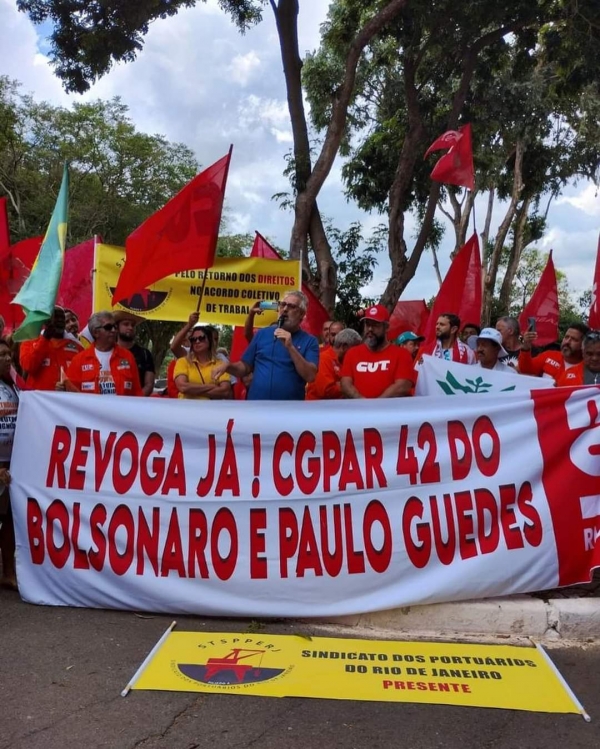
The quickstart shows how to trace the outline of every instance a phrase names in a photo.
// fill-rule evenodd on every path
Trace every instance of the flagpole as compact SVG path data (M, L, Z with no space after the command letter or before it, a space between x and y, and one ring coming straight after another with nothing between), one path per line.
M92 283L92 315L96 310L96 290L95 279L97 271L97 243L98 235L95 234L93 238L93 265L91 273L92 277L91 281Z
M200 313L200 309L201 305L206 284L208 272L208 268L204 268L204 275L200 293L198 298L196 310L197 313Z

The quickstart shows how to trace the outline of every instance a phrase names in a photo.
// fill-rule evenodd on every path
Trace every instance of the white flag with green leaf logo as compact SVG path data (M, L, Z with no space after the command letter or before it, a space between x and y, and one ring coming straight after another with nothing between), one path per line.
M554 386L554 380L550 378L521 375L516 372L505 372L487 369L474 365L468 365L449 361L428 355L423 355L422 362L418 368L419 374L416 387L416 395L432 396L437 395L462 395L522 391L528 391Z

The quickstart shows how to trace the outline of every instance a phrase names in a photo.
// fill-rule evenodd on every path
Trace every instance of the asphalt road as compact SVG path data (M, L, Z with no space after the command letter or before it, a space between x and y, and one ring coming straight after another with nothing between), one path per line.
M593 719L589 724L577 715L557 715L502 710L426 705L305 699L275 699L238 696L136 691L121 699L120 692L170 622L170 618L124 612L29 606L21 601L17 594L2 590L0 594L0 749L100 749L205 749L244 749L249 746L270 749L389 749L394 748L435 749L538 749L597 749L600 745L600 644L551 650L551 656ZM180 617L177 624L180 630L286 633L298 632L298 624L203 619L198 617ZM302 632L316 632L303 624Z

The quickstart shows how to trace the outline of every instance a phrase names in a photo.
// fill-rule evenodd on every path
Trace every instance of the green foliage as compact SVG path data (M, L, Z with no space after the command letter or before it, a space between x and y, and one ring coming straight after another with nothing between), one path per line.
M8 195L12 241L44 233L59 188L63 162L69 161L71 178L68 243L72 245L99 233L107 243L123 244L127 235L151 214L163 205L197 173L198 165L192 151L182 144L171 143L162 136L139 133L129 119L127 107L118 99L75 104L71 110L36 102L29 96L21 94L17 83L0 77L0 190Z
M217 257L230 258L239 258L249 256L254 240L253 235L247 233L245 234L221 234L218 240L217 249Z
M538 2L495 3L490 0L460 3L443 0L435 3L415 1L406 4L400 15L372 40L359 66L342 147L348 159L341 170L347 195L365 210L413 212L422 228L431 185L430 172L439 155L422 158L431 141L445 131L468 54L481 43L460 121L473 123L477 190L494 189L500 199L510 198L515 175L516 143L524 148L520 204L533 206L518 238L520 247L536 241L543 235L546 217L538 212L541 195L558 195L569 180L580 177L596 180L600 177L600 52L600 4L595 0L542 0ZM308 57L302 72L314 126L321 131L327 127L343 76L350 46L366 16L380 6L375 0L338 0L331 4L319 50ZM395 249L390 243L393 267L406 268L409 249L401 233L406 221L393 218L391 238L399 237ZM440 227L430 226L426 245L439 243ZM414 270L406 274L406 283ZM404 286L396 283L396 292Z
M578 308L581 310L581 321L588 325L589 316L589 312L592 302L592 288L587 290L578 298L577 303Z
M50 23L53 29L50 38L50 58L67 91L82 93L89 89L90 85L110 70L114 62L132 62L143 47L144 39L153 21L175 15L182 9L195 6L198 0L16 0L19 10L26 12L35 24ZM262 10L269 0L219 0L220 7L229 14L242 32L262 20Z
M357 311L375 302L375 300L364 296L361 290L372 281L379 253L381 252L386 235L385 227L378 227L368 239L364 238L361 224L354 221L346 231L342 231L330 225L328 231L331 240L333 255L338 267L338 285L334 317L349 326L354 326L358 323Z

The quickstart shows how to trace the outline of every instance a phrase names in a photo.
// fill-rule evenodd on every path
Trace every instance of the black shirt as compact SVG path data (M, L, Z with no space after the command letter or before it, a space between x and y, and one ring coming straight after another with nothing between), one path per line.
M129 350L134 357L137 365L141 387L144 388L145 374L149 372L155 373L155 367L153 357L150 351L136 343L135 342Z

